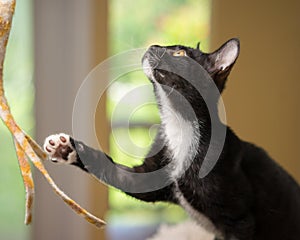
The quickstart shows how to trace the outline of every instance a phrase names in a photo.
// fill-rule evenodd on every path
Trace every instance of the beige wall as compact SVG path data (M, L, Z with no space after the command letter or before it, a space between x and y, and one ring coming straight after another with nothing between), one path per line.
M213 0L212 31L212 50L230 37L238 37L241 42L241 54L228 82L224 97L228 123L241 138L255 143L265 148L274 159L279 162L300 182L300 128L299 124L300 118L300 2L296 0L286 1L267 1L255 0L251 1L221 0Z
M34 11L35 72L36 92L36 137L41 144L45 137L51 134L61 132L72 134L72 113L75 97L79 87L93 67L107 57L107 0L75 0L71 1L53 0L34 0ZM31 239L40 240L81 240L86 239L91 240L95 239L100 240L105 239L105 230L99 230L72 211L51 189L41 174L35 173L36 191L33 235ZM100 217L104 217L108 206L107 189L90 176L74 167L64 166L56 166L50 163L46 163L49 172L59 186L72 198L88 210ZM108 136L102 131L101 145L107 147ZM100 126L105 129L105 109L102 108ZM83 112L81 116L83 132L86 125L86 117ZM95 92L91 91L84 100L88 106L91 96Z

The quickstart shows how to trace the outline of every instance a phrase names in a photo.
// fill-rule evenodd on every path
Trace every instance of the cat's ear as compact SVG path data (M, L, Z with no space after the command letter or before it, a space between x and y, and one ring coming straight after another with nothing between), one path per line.
M224 88L226 80L237 58L238 58L240 45L238 39L235 38L228 41L219 48L219 49L212 53L208 55L209 67L209 71L216 84L220 91L221 93Z

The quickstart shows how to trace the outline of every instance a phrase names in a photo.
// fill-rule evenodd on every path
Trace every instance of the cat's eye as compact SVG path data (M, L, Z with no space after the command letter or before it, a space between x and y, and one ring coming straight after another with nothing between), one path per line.
M186 51L184 50L180 50L175 52L174 51L173 56L179 57L180 56L187 56Z

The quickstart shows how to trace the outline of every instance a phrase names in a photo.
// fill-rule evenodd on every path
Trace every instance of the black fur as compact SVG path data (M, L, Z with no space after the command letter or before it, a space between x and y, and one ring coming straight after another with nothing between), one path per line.
M170 180L168 169L164 175L165 181L169 181L166 187L154 191L143 193L127 193L130 195L141 200L149 202L164 201L179 203L176 193L176 187L193 208L210 219L220 232L223 239L253 240L300 240L300 189L297 183L260 148L239 139L231 129L227 127L226 140L220 157L215 167L205 178L199 178L200 168L210 143L211 131L211 117L202 97L191 84L175 74L163 70L155 69L155 59L160 58L162 54L169 54L171 58L173 53L179 50L185 50L187 57L195 60L203 67L212 78L221 93L223 91L227 77L237 57L229 58L229 64L223 69L219 60L228 61L225 56L228 52L231 44L239 50L238 40L232 39L215 52L210 54L203 53L197 47L196 49L183 46L172 46L168 47L152 46L145 55L143 60L152 59L153 74L157 82L177 90L192 106L196 115L196 120L200 126L201 137L198 144L197 155L190 166L181 177L175 180ZM134 168L130 168L116 164L108 155L100 151L95 150L76 140L71 141L77 152L77 160L74 164L108 184L124 190L123 186L144 184L143 179L138 182L130 175L125 172L138 173L152 172L165 166L173 160L169 150L165 143L164 126L162 125L150 151L143 164ZM170 93L169 98L175 110L180 113L188 121L193 121L181 106L180 100ZM159 105L164 103L160 101L154 81L150 79L153 83ZM214 100L217 108L217 98ZM177 61L181 61L179 56ZM158 73L162 73L163 77Z

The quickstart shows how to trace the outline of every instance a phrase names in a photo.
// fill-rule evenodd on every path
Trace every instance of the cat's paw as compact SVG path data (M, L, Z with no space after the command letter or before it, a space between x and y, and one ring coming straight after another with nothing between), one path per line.
M51 135L45 139L44 146L44 151L48 154L49 158L52 162L68 164L72 164L72 163L76 162L76 152L70 141L70 136L66 134L62 133L59 134Z

